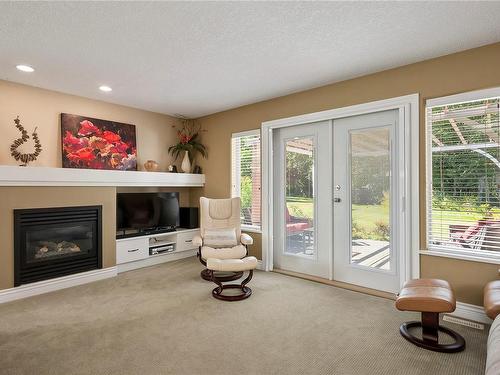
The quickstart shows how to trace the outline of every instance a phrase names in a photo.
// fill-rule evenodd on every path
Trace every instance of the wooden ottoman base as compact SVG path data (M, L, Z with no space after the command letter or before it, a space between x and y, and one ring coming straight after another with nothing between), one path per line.
M245 285L252 279L253 274L253 270L249 270L249 275L243 280L241 284L229 284L223 285L219 278L214 277L215 271L207 270L211 273L212 277L211 281L217 284L218 286L212 290L212 296L217 299L225 301L239 301L248 298L252 294L252 290ZM241 293L234 295L227 295L223 294L223 291L229 289L240 289Z
M422 321L415 321L403 323L400 327L400 333L405 339L414 344L425 349L440 352L451 353L463 351L465 348L465 340L460 334L448 328L439 325L439 313L429 312L422 312ZM439 331L453 338L454 342L449 344L439 344ZM411 329L416 329L421 327L422 333L422 338L417 337L410 332Z
M414 279L406 282L398 296L396 303L396 309L403 311L417 311L421 312L421 321L415 321L404 323L400 326L400 332L403 337L410 342L422 348L429 350L448 353L459 352L465 349L465 341L463 337L454 331L448 328L439 325L439 313L452 313L456 308L456 299L450 285L447 281L439 279ZM454 343L448 344L439 344L439 331L452 338ZM410 332L410 329L418 329L421 328L421 338L416 336Z

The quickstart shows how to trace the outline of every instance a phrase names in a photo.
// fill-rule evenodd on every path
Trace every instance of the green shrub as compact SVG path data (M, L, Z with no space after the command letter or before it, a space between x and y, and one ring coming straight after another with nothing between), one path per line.
M356 221L352 221L352 239L378 240L381 241L389 241L390 237L390 227L388 223L382 221L378 221L374 223L376 228L371 230L365 227L360 225Z
M498 211L498 207L493 207L488 203L482 203L478 202L477 196L458 196L452 197L446 196L438 193L434 193L432 201L432 208L447 211L454 211L467 212L484 217L488 217L494 212Z
M365 227L361 226L355 221L353 221L352 224L352 239L368 239L370 238L370 234L366 229Z
M252 180L250 176L242 176L241 179L240 191L241 197L241 207L244 208L251 208L252 200Z
M374 233L377 238L373 238L380 240L389 241L390 237L390 227L388 223L383 221L376 221L375 224L375 228Z

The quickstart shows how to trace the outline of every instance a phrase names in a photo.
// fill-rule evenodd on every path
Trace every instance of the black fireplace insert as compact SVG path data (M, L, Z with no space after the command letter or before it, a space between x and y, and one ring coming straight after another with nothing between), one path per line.
M14 282L15 286L96 269L102 268L102 206L86 206L82 207L47 208L37 209L14 209Z

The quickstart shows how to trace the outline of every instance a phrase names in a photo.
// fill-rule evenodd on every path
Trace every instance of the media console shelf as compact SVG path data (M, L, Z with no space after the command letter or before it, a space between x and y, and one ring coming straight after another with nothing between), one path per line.
M122 272L135 269L184 258L192 256L196 254L197 248L193 245L192 241L195 235L199 234L199 229L178 229L177 231L164 233L117 239L116 242L116 260L118 272ZM155 254L156 251L162 251L161 253Z

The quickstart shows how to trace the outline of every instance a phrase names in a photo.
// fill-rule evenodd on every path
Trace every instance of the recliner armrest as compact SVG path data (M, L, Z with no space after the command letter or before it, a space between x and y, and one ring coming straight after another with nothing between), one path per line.
M249 235L245 233L242 233L240 239L241 244L246 245L252 245L253 243L253 238Z
M495 319L500 313L500 280L496 280L488 283L484 289L484 308L486 313L491 319Z
M192 241L193 245L197 247L201 247L203 245L203 241L201 237L202 236L197 235L193 237Z

